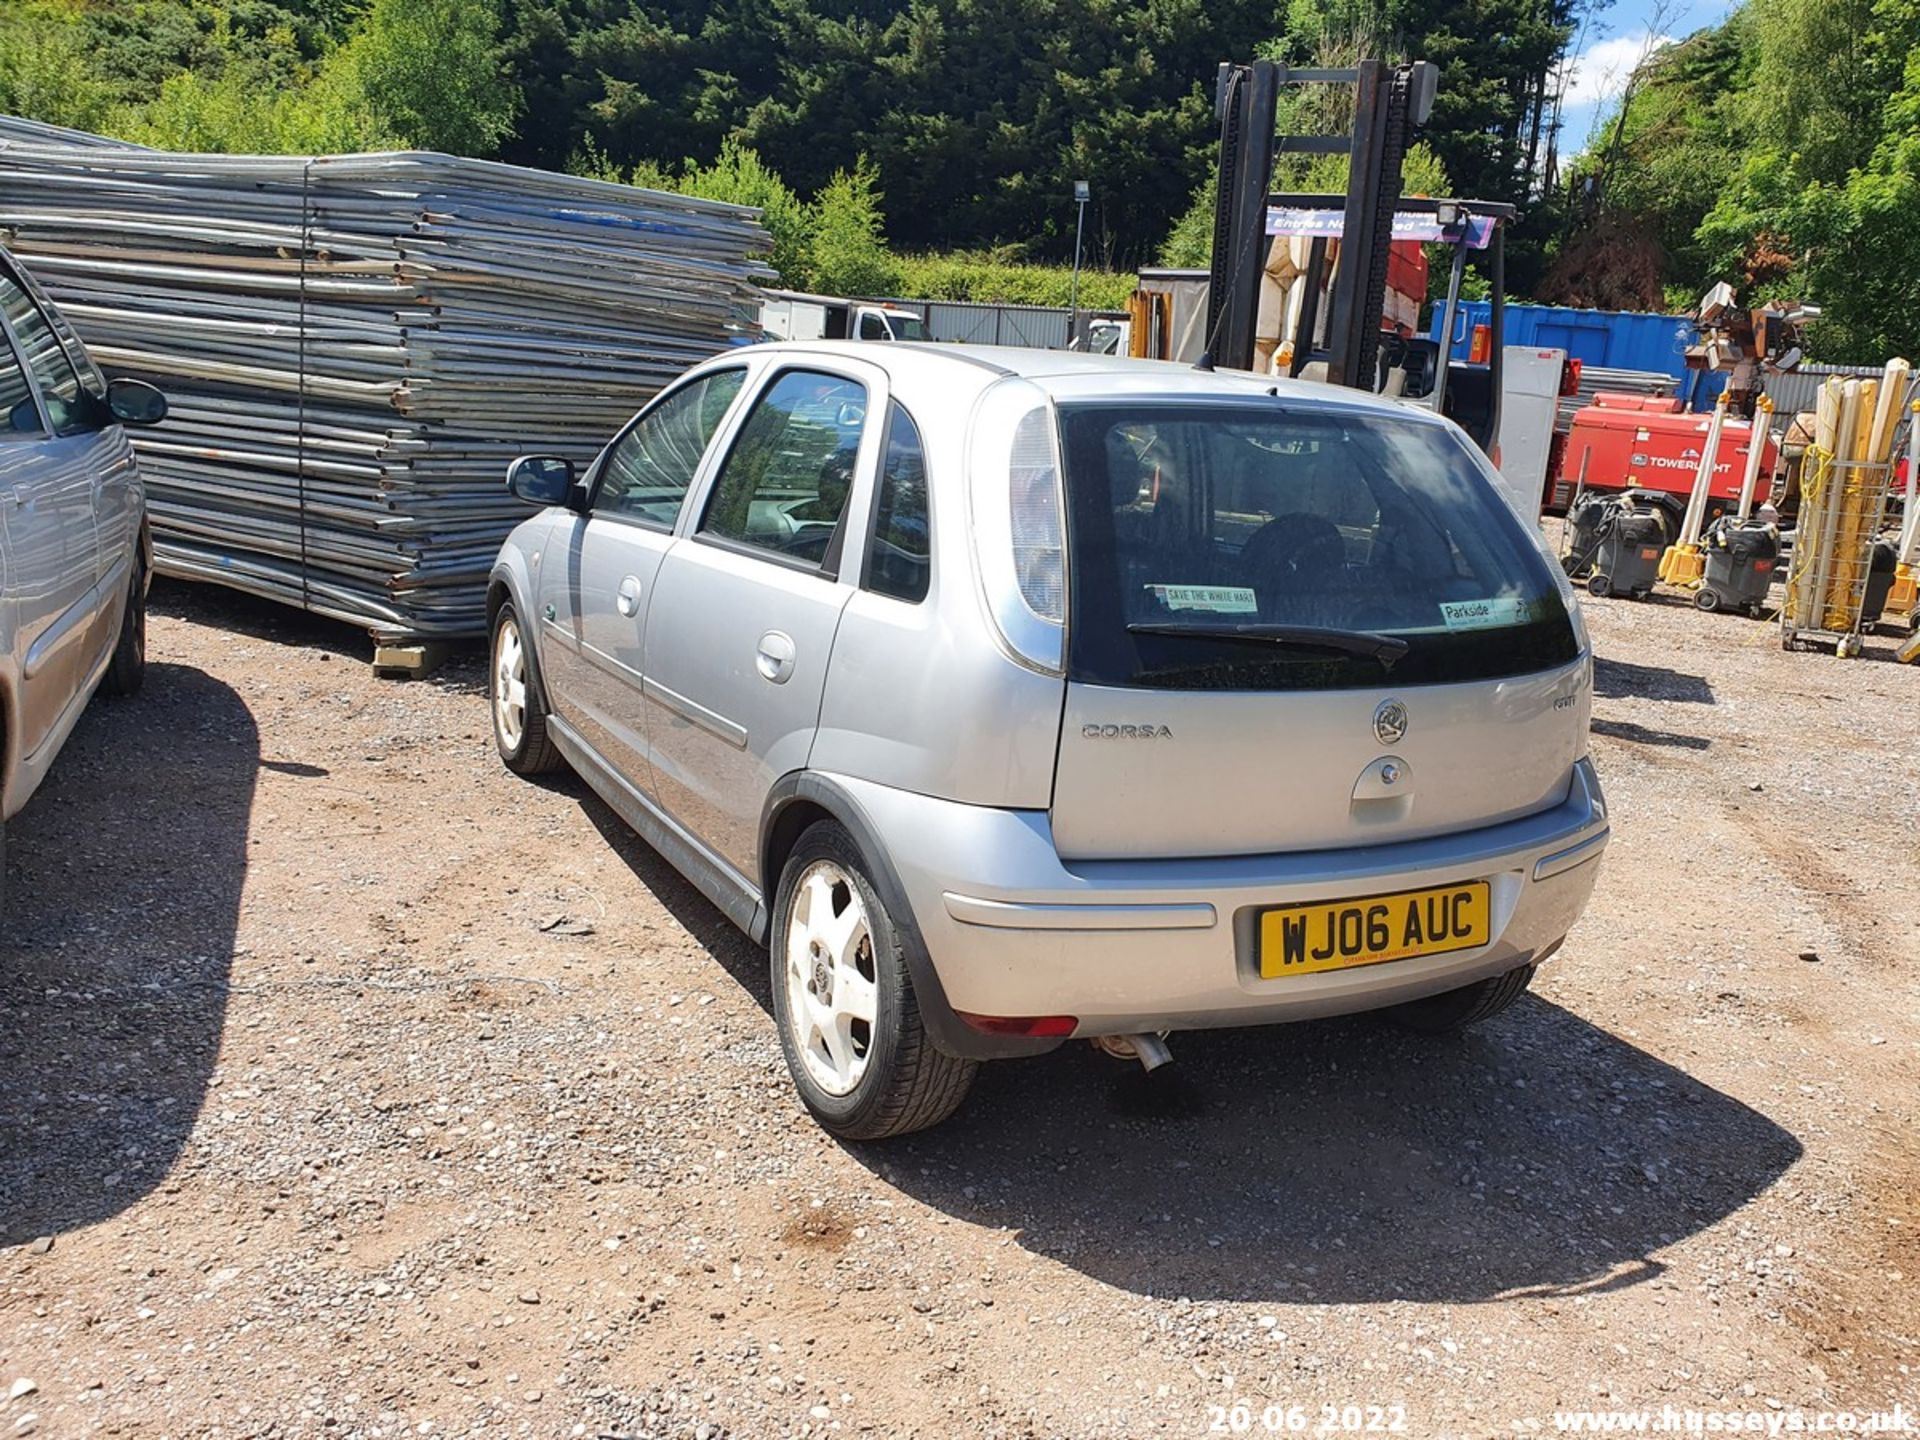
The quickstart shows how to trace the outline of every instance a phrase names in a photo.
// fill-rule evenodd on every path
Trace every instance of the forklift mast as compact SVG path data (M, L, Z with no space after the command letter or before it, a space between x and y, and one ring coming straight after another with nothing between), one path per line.
M1473 201L1401 200L1405 151L1431 111L1439 71L1430 62L1396 65L1365 59L1348 69L1296 69L1272 60L1220 66L1215 103L1221 127L1219 173L1206 323L1208 363L1245 370L1255 368L1261 288L1269 244L1268 207L1343 206L1339 259L1328 301L1324 348L1313 349L1327 249L1327 238L1313 238L1306 298L1295 340L1292 374L1311 361L1324 362L1328 382L1371 391L1379 388L1381 328L1396 213L1432 215L1457 248L1446 316L1451 328L1471 216L1490 221L1491 347L1485 372L1484 406L1465 425L1488 451L1498 428L1504 298L1504 222L1515 214L1512 205ZM1280 86L1339 83L1354 87L1354 129L1345 136L1281 136L1276 133ZM1348 191L1343 198L1271 194L1275 159L1286 152L1349 155ZM1437 407L1446 397L1450 333L1439 342Z

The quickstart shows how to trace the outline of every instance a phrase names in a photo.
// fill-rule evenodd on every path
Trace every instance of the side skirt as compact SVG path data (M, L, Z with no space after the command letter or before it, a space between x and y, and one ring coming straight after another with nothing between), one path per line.
M766 921L761 897L755 890L607 764L557 715L550 715L547 723L560 751L587 783L631 828L722 911L731 922L756 941L763 935Z

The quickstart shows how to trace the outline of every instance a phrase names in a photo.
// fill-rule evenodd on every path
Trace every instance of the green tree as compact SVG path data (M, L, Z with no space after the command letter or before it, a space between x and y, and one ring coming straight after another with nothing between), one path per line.
M1744 22L1752 29L1754 60L1751 77L1739 92L1742 129L1750 145L1795 156L1795 171L1809 182L1839 183L1871 153L1878 138L1882 104L1899 79L1898 57L1889 57L1870 40L1875 32L1874 0L1750 0Z
M899 287L900 272L885 244L877 172L863 155L851 171L838 171L813 200L810 284L826 293L850 295L889 295Z
M0 14L0 113L16 114L82 130L99 130L108 123L113 103L111 91L94 69L77 13L71 6L42 0L13 0Z
M1731 185L1740 166L1745 128L1740 113L1753 66L1752 31L1745 11L1737 11L1724 25L1703 30L1650 56L1624 99L1595 132L1603 138L1591 153L1577 157L1568 171L1571 184L1584 193L1591 178L1598 209L1621 216L1621 225L1642 227L1657 247L1662 276L1691 285L1712 268L1698 229L1719 196ZM1605 263L1605 250L1591 257Z
M1915 266L1914 223L1920 212L1920 32L1920 15L1910 0L1880 0L1863 41L1887 53L1904 44L1905 61L1900 84L1879 108L1878 137L1871 154L1838 182L1814 181L1768 216L1798 257L1798 267L1781 289L1802 289L1823 306L1823 318L1813 329L1813 340L1823 355L1872 364L1892 354L1920 355L1920 266ZM1766 175L1749 177L1748 196L1763 195L1792 184ZM1717 210L1714 218L1724 223L1728 217Z
M278 27L256 44L240 45L226 24L216 29L216 60L169 76L150 103L132 109L115 124L119 132L142 143L166 149L236 153L328 153L390 147L400 142L375 113L350 75L335 65L304 58L291 30Z
M376 0L328 67L344 90L354 91L383 127L412 147L464 155L491 156L512 130L520 95L506 72L499 40L500 16L498 0Z
M718 157L711 166L693 167L676 188L688 194L758 208L774 246L769 260L787 285L799 287L814 283L817 207L807 206L753 150L734 137L723 142ZM631 183L644 184L656 177L640 174L630 176ZM877 230L879 212L876 198L871 209Z

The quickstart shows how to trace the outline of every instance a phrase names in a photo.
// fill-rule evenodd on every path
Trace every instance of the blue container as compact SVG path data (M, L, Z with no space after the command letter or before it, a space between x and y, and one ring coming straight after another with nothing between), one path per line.
M1685 364L1685 348L1698 339L1691 317L1637 312L1608 311L1509 303L1505 308L1505 343L1559 349L1586 365L1668 373L1676 379L1679 395L1691 397L1694 409L1708 409L1725 382L1725 374L1688 371ZM1452 357L1464 360L1468 354L1473 326L1489 323L1490 302L1465 300L1456 313ZM1438 341L1443 305L1434 304L1431 336Z

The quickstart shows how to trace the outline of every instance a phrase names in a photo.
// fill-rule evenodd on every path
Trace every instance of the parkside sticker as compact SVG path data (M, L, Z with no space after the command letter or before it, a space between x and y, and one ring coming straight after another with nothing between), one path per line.
M1525 618L1525 603L1518 597L1507 596L1456 602L1439 602L1447 629L1473 629L1516 624Z

